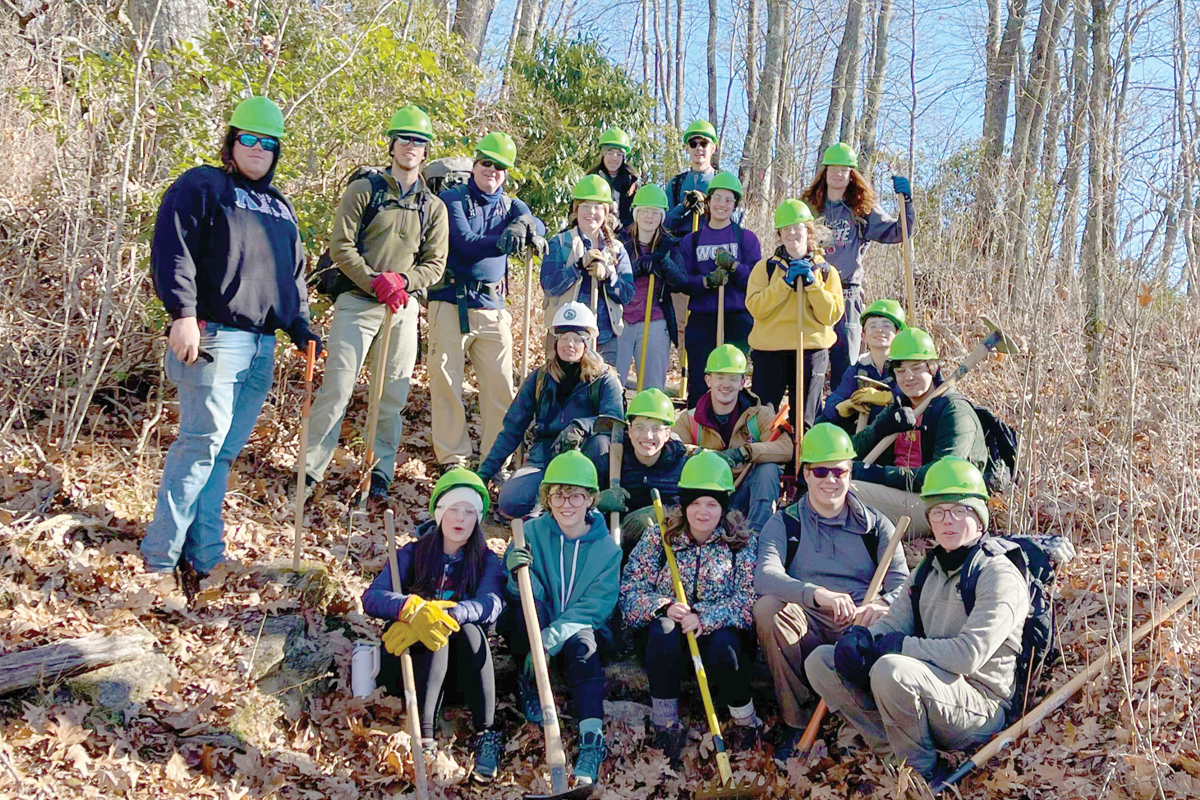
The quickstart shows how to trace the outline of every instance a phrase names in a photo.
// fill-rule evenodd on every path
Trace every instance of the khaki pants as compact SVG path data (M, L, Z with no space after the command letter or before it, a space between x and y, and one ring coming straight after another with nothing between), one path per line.
M452 303L435 301L430 303L428 312L430 345L428 364L432 410L432 434L435 457L439 464L466 464L472 458L472 441L468 427L462 393L466 357L469 355L477 377L482 428L480 440L480 456L485 458L502 427L504 416L516 396L513 381L513 344L510 315L507 310L468 309L469 333L461 334L458 307Z
M917 492L908 492L879 484L859 481L855 481L852 488L860 500L866 505L877 510L896 524L901 516L908 515L911 519L911 524L908 532L908 536L926 536L931 533L925 514L925 504Z
M808 721L801 716L801 707L811 700L812 694L804 674L805 660L819 645L835 643L845 628L795 603L785 603L777 597L762 596L754 604L754 615L758 638L771 672L782 718L786 724L794 728L804 727Z
M844 716L878 755L906 762L915 770L927 776L936 762L937 750L973 750L984 744L1005 726L1005 712L1001 705L968 683L964 677L943 670L924 661L897 654L883 655L870 671L870 693L844 681L834 669L834 646L826 645L815 649L805 662L807 674L813 688L826 702L831 710Z

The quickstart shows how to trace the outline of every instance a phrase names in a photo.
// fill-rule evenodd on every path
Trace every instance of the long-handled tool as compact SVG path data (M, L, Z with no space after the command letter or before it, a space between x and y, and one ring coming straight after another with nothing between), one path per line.
M801 479L801 447L806 420L804 373L804 339L803 314L805 295L802 286L796 286L797 302L797 338L796 361L796 422L794 434L795 444L795 472L797 485Z
M892 561L896 549L906 534L912 519L906 515L901 517L889 542L878 564L864 596L863 605L869 604L877 598ZM825 700L822 697L801 737L798 748L801 753L807 753L814 743L822 721L828 710Z
M689 369L686 347L686 333L689 311L685 308L684 315L684 336L679 343L681 371L681 383L680 387L679 398L686 404L687 400ZM699 228L700 212L697 210L692 212L691 234L696 235Z
M738 784L733 781L731 765L715 710L695 633L689 631L686 636L710 731L712 735L719 775L719 779L697 791L693 798L735 798L754 797L762 794L766 787L760 787L753 783ZM652 489L651 494L666 560L671 572L672 584L677 602L684 604L688 603L675 555L667 533L661 497L657 489Z
M900 220L902 243L902 254L904 259L907 307L906 312L911 324L916 324L915 305L915 285L912 258L912 242L908 231L906 201L905 195L897 194Z
M417 800L428 800L427 773L421 741L422 737L415 680L411 657L407 649L400 654L402 676L404 687L405 703L411 738ZM394 515L392 509L386 509L384 516L392 591L399 592L401 584L396 552Z
M369 400L368 418L363 465L359 481L357 506L360 510L365 504L369 492L372 472L377 462L375 450L375 441L378 423L379 409L386 382L386 374L392 329L393 313L391 307L386 307L377 352L376 366L372 378Z
M530 346L531 309L533 257L532 250L528 250L525 265L524 293L523 304L522 341L522 352L520 364L520 383L528 376L528 369Z
M312 395L312 385L316 354L316 342L310 340L307 345L304 378L304 397L302 407L299 451L297 464L294 533L293 566L294 571L299 570L303 544L302 526L307 489L306 467Z
M611 436L614 441L610 441L609 452L609 465L610 489L620 489L623 454L623 444L618 438L620 434L615 424ZM610 533L615 543L620 547L622 542L620 522L620 512L614 511L610 515Z
M1112 662L1195 599L1200 591L1200 584L1194 584L1168 606L1137 629L1117 647L1113 647L1036 706L1015 723L1004 730L959 766L957 770L946 779L945 783L930 787L936 792L956 783L975 769L981 766L1025 734L1037 730L1045 719L1060 707L1083 686L1095 677Z
M596 276L594 274L590 276L590 309L594 317L598 314L599 293L599 282Z
M655 284L655 275L651 273L647 284L646 305L644 317L636 387L639 393L643 390L647 356L649 332L651 325L651 314L654 302Z
M1014 354L1019 352L1019 348L991 321L984 316L983 320L991 332L972 351L953 373L945 379L943 383L928 395L915 409L915 414L919 417L934 399L948 392L965 375L974 367L989 356L992 352ZM888 435L880 440L863 460L867 464L874 463L901 434Z
M543 729L546 751L546 759L551 771L552 794L524 794L525 800L582 800L591 796L596 784L581 785L571 790L567 790L566 761L553 693L549 680L548 667L541 637L541 624L538 619L528 566L516 571L520 600L530 646L530 655L534 670L539 698L542 709ZM522 519L518 518L511 521L512 543L514 547L525 548L525 540Z
M718 287L717 320L716 341L716 346L721 347L725 341L725 285L721 283Z
M788 417L790 410L789 400L785 398L782 403L779 411L766 431L766 438L761 441L772 442L780 437L786 428L785 423ZM753 465L751 464L746 464L734 483L734 491L738 488L749 473Z
M859 388L872 388L890 392L892 391L892 387L885 383L875 380L864 375L860 374L857 378ZM862 432L866 427L869 421L870 413L861 410L858 414L856 422L856 433Z

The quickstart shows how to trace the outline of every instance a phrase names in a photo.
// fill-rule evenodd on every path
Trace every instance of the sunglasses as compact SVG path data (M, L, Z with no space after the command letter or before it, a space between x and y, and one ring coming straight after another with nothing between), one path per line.
M244 132L237 135L236 141L245 147L252 148L256 145L261 145L261 149L268 152L275 152L279 147L279 141L276 137L262 136Z
M698 148L706 145L709 141L708 139L700 137L691 139L687 142L688 146L692 148Z
M830 467L811 467L810 471L817 479L824 479L831 476L839 479L848 474L850 470L844 468Z
M507 171L506 167L491 160L479 160L479 165L485 168L495 169L501 171Z

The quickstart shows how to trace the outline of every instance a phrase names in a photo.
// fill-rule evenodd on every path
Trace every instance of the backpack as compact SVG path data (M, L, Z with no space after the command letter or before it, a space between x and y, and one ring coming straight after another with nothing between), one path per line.
M380 211L385 209L402 208L401 204L389 195L389 186L383 174L385 167L357 167L350 174L345 183L347 187L359 178L367 178L371 186L371 196L360 218L356 240L356 248L360 254L365 253L365 236L368 228ZM334 264L328 246L318 259L315 270L308 280L308 284L316 287L317 291L335 300L340 294L357 288L353 281ZM427 203L428 195L422 192L417 195L420 230L424 232L428 219Z
M995 416L991 410L985 407L973 405L983 431L988 452L987 464L983 470L986 484L992 493L1002 493L1009 488L1016 479L1019 453L1019 436L1014 428Z
M1045 535L1013 536L987 535L973 547L962 568L959 589L965 611L969 616L974 608L978 578L984 558L1006 556L1024 576L1029 588L1030 610L1022 629L1021 650L1017 659L1014 677L1014 690L1006 716L1006 725L1011 725L1025 715L1043 680L1048 679L1055 664L1061 659L1052 594L1057 569L1072 560L1076 552L1070 542L1062 536ZM921 592L932 568L932 556L926 556L916 569L909 591L914 621L914 636L925 637L925 632L919 606Z
M794 559L801 541L802 527L798 515L799 500L784 510L783 516L786 533L786 556L783 564L785 572ZM879 535L875 530L864 533L861 537L873 565L877 569L879 559L878 555Z
M467 183L472 174L473 162L471 158L463 156L441 158L428 163L423 167L422 172L430 189L434 194L439 195L444 191L458 185Z

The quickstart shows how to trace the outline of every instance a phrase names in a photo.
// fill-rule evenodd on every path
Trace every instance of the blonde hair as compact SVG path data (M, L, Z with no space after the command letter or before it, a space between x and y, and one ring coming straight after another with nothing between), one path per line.
M600 234L604 241L605 245L603 249L604 254L615 264L617 260L615 250L620 244L616 234L616 229L614 221L616 216L612 203L608 203L604 220L601 225ZM570 210L568 228L578 227L578 219L577 215L578 209L582 202L596 202L588 201L573 200Z
M718 529L720 533L716 540L723 542L734 552L740 551L747 545L751 532L745 517L739 510L729 510L724 516ZM682 505L669 508L664 515L664 519L667 536L673 547L677 547L688 542L691 538Z
M588 383L604 375L608 371L608 366L601 355L588 346L580 362L580 379L582 383ZM564 377L564 372L557 354L557 346L558 336L552 332L549 338L550 351L546 355L545 369L547 374L557 382L561 382Z

